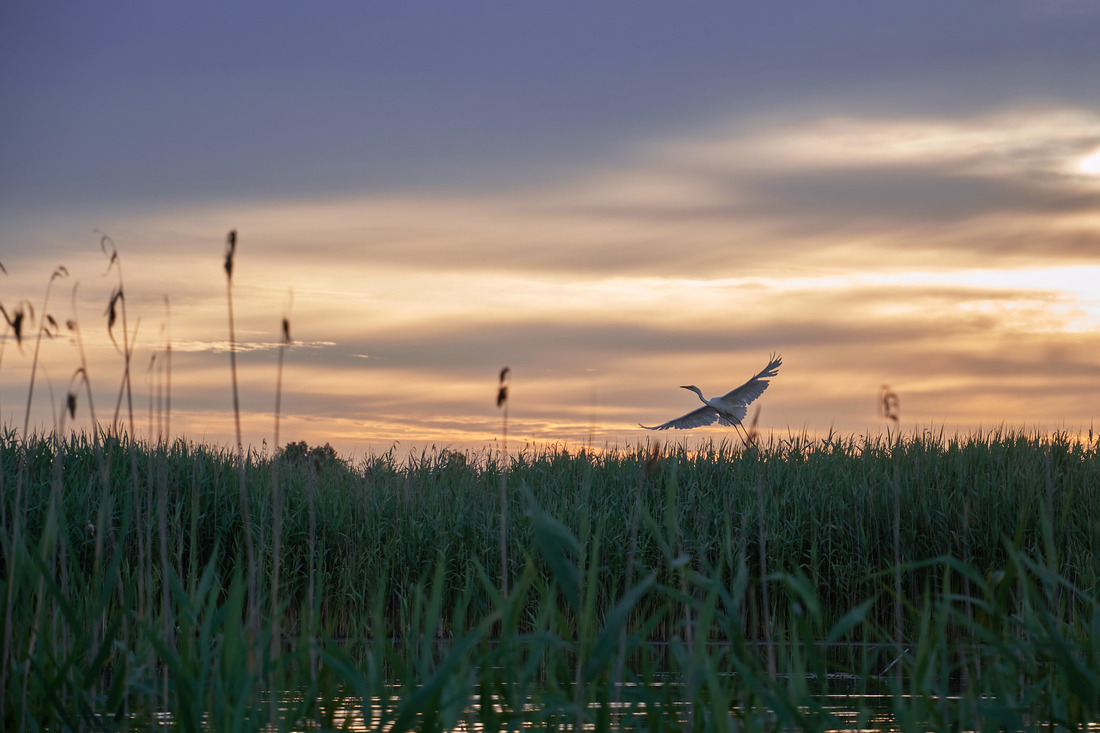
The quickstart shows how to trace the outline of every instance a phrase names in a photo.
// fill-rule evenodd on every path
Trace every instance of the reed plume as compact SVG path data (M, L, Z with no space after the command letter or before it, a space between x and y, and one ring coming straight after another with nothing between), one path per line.
M111 294L105 314L108 319L108 334L112 342L124 357L124 370L112 423L114 430L118 431L118 422L123 394L126 394L129 419L130 436L134 436L134 423L131 376L131 363L137 331L140 326L140 317L135 325L134 333L130 333L128 327L126 301L121 260L115 243L109 236L100 232L101 238L100 243L103 254L108 257L108 266L105 275L110 272L113 267L118 273L118 284ZM121 350L114 335L114 327L121 311L123 341Z
M66 322L66 327L72 334L77 345L80 357L80 366L74 376L79 375L86 391L94 440L99 438L99 427L94 408L94 404L88 371L87 362L81 333L76 315L76 299L79 281L72 288L72 307L73 317Z
M878 408L879 415L885 419L889 419L897 425L900 421L900 400L896 393L891 390L889 385L882 384L879 391Z
M47 285L43 301L42 311L43 315L36 333L35 347L32 364L23 432L24 441L28 438L29 422L36 374L42 337L44 335L51 339L56 334L58 327L56 320L46 312L51 288L54 280L68 276L68 270L63 266L59 266L52 274Z

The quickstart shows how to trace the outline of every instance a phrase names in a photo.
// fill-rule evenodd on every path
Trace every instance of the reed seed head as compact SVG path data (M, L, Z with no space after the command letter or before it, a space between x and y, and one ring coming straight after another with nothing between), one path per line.
M749 447L755 446L759 436L757 428L760 412L760 405L758 404L755 409L752 420L746 431L745 438L746 445Z
M879 415L896 423L900 423L900 400L896 393L891 390L889 385L884 384L880 386L879 401Z
M645 453L645 457L643 463L644 472L646 476L653 476L659 470L661 455L661 445L660 441L656 441L651 447L649 451Z
M110 269L118 263L118 253L117 248L113 240L107 235L98 230L93 230L101 235L101 239L100 243L103 254L108 257L108 267L104 274L110 271Z
M112 292L105 314L108 319L108 332L113 344L118 349L118 344L113 334L113 327L117 321L118 307L118 303L125 300L121 285Z
M1 304L0 310L9 326L13 331L18 347L22 349L23 328L25 313L25 306L22 304L10 314Z

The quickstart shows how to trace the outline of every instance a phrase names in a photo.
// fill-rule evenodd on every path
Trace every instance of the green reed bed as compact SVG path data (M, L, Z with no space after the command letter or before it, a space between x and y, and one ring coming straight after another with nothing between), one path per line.
M838 721L819 701L823 679L840 669L852 675L859 715L872 715L867 693L893 692L890 715L912 729L953 729L984 720L1025 728L1053 720L1073 725L1100 716L1100 616L1096 604L1100 556L1100 476L1096 444L1010 432L947 439L929 434L894 439L788 439L745 450L727 444L589 453L527 448L509 457L438 450L401 460L391 453L350 465L329 451L292 444L276 458L250 452L242 460L251 523L243 521L237 452L177 442L149 444L116 437L20 438L8 431L0 441L3 500L3 728L9 730L143 726L160 710L183 729L253 730L265 724L336 726L348 716L395 729L444 729L466 721L498 729L519 724L665 727L672 722L702 729L824 728ZM508 484L507 587L500 576L500 480ZM839 663L820 643L860 644Z
M940 571L920 563L945 555L961 560L984 575L1004 570L1010 544L1089 593L1095 592L1100 571L1100 469L1096 445L1015 433L945 439L928 435L896 440L783 440L750 451L719 443L691 453L681 448L573 454L562 448L523 451L508 458L440 450L400 460L389 453L351 466L330 452L291 446L278 471L284 499L281 529L281 579L289 614L297 617L308 604L310 572L314 581L313 601L333 634L354 636L380 596L391 621L407 591L444 560L443 590L448 606L476 564L500 588L498 475L506 468L510 494L509 517L524 517L523 486L577 537L600 538L603 587L595 602L602 611L635 580L626 571L658 567L669 535L696 567L722 568L728 575L745 565L755 590L769 572L801 572L813 584L827 619L840 618L856 600L876 597L871 616L884 623L893 619L892 578L882 575L900 562L902 590L907 597L940 585ZM239 507L239 481L233 452L181 442L156 445L75 435L62 445L59 465L50 439L21 442L9 433L2 441L6 521L19 516L26 538L41 536L52 495L61 500L72 581L76 587L108 555L116 553L152 581L162 572L159 543L165 544L166 560L186 580L211 562L223 576L247 568L246 538L251 537L261 555L251 572L267 573L272 566L272 458L252 453L245 460L246 486L256 515L246 532ZM519 574L533 540L530 526L520 521L508 531L510 574ZM752 608L748 635L764 639L770 609ZM21 485L21 508L12 504Z

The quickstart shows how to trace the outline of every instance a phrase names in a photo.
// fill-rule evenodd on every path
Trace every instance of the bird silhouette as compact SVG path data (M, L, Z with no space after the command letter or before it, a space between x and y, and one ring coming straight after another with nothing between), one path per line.
M768 386L770 378L776 376L782 361L780 356L773 354L769 363L765 368L742 385L722 396L711 399L704 397L700 389L694 385L685 385L681 387L696 393L705 405L680 417L656 426L646 426L639 423L640 427L650 430L689 429L712 424L716 421L723 426L739 426L746 415L748 405L761 396Z

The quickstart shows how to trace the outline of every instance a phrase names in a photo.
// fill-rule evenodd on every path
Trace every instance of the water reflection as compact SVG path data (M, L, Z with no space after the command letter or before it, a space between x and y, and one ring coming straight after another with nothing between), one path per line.
M626 694L629 689L639 687L636 682L615 686L622 693L620 701L590 702L580 717L561 714L549 715L538 701L530 696L517 710L497 695L471 697L461 716L448 730L457 732L499 730L485 726L482 706L489 705L498 718L508 717L508 730L594 730L601 729L620 730L692 728L693 706L686 702L659 703L637 699L642 696ZM831 733L851 733L905 730L972 730L950 726L950 718L937 722L900 719L894 711L911 709L918 696L859 692L857 679L836 678L841 684L813 698L814 706L799 708L816 729ZM401 698L401 689L394 685L391 695L363 701L349 697L332 712L325 725L306 725L296 730L309 731L323 727L351 731L388 731L393 729ZM710 714L707 729L752 730L787 730L773 711L734 706L727 711L726 727ZM679 698L684 685L670 682L647 686L647 696L654 700ZM946 708L975 703L961 696L945 696L938 701ZM1087 724L1083 730L1100 733L1100 722ZM1041 721L1034 721L1034 729L1043 728ZM603 718L603 724L591 722Z
M697 667L684 664L683 648L671 643L647 645L621 668L625 682L611 684L606 676L583 682L574 657L551 669L544 656L527 670L539 669L534 679L511 666L477 666L449 677L439 675L428 685L402 684L388 667L375 681L386 680L394 683L355 688L333 678L330 684L314 679L314 693L280 693L273 709L268 694L254 708L262 717L285 722L271 730L324 730L379 731L432 729L454 731L546 730L810 730L838 732L908 730L979 730L991 721L1007 730L1044 728L1042 715L1020 719L1004 713L1003 700L976 692L961 675L937 682L907 678L921 668L910 655L898 664L901 648L893 645L851 644L817 645L811 650L795 645L760 645L747 656L778 654L783 672L770 679L758 676L750 660L731 658L727 644L708 645ZM403 644L403 651L413 657L424 651L432 661L430 669L443 669L448 650L428 644ZM795 660L816 653L814 669L830 671L819 674L807 673ZM161 716L153 725L171 727L175 721ZM1100 733L1100 721L1079 729ZM749 661L741 674L729 668ZM964 657L975 650L959 646L958 653ZM946 694L931 694L928 689L947 690Z

